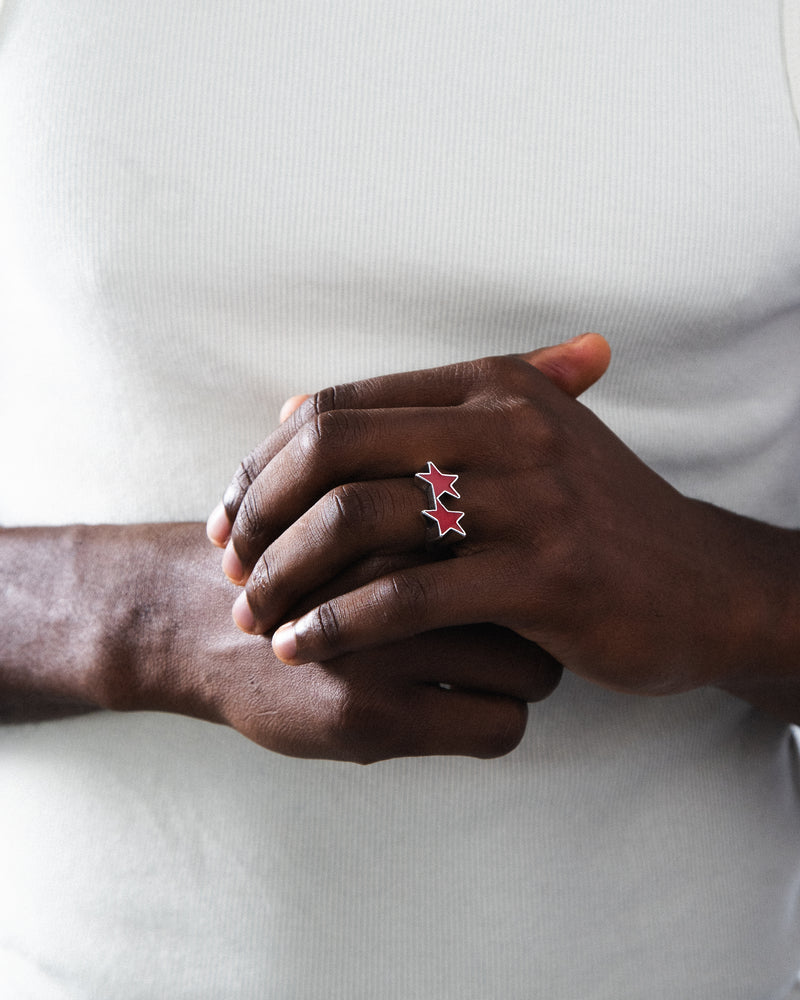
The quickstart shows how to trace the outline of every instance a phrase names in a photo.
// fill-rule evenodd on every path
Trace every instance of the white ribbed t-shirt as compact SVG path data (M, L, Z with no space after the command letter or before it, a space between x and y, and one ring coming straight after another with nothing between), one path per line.
M204 519L241 457L270 430L285 396L368 375L534 348L594 328L610 339L613 367L585 400L634 450L684 492L778 524L800 525L800 136L791 81L797 79L798 4L757 0L462 3L458 0L231 0L6 1L0 12L0 520L3 524ZM40 1000L82 997L295 1000L550 998L557 1000L780 1000L790 994L800 962L800 796L797 749L788 727L716 690L654 700L612 694L568 675L550 698L533 708L521 747L496 762L454 758L391 761L370 767L280 758L223 728L165 714L106 714L0 730L0 996Z

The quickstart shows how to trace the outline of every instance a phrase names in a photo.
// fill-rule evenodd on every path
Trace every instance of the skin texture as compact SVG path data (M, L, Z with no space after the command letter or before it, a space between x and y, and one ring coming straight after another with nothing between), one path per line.
M199 523L7 529L0 531L0 718L9 723L59 717L100 708L122 711L153 710L179 713L230 726L265 748L289 755L369 762L390 757L423 754L463 754L486 758L509 752L524 735L528 703L548 696L559 682L562 666L549 654L511 630L489 623L430 631L298 668L277 658L267 638L243 633L231 622L230 609L239 590L220 573L218 553L208 545ZM291 610L296 615L380 578L432 562L430 552L402 551L369 552L302 595ZM580 392L602 375L608 362L608 347L600 337L590 337L531 356L560 387L559 393ZM225 516L209 530L227 532Z
M797 672L800 647L800 533L757 522L681 495L635 456L598 418L522 358L501 357L341 386L309 398L242 464L209 531L218 544L230 535L222 567L233 581L247 586L234 605L233 617L244 631L272 636L273 649L287 664L317 662L438 628L490 621L532 641L574 673L615 691L647 695L672 694L714 684L792 721L800 719ZM425 502L413 479L429 460L458 477L459 500L448 505L463 511L467 537L452 546L448 558L426 559ZM416 565L387 573L296 615L290 610L337 574L372 554L418 553Z
M23 529L0 532L4 584L17 580L6 588L3 666L0 696L5 722L52 718L100 707L120 711L147 709L174 712L230 726L262 746L287 755L367 762L394 756L447 753L491 757L510 751L524 734L528 703L551 693L561 675L560 665L513 633L491 626L444 631L330 661L315 670L298 670L279 661L264 638L245 635L232 624L229 611L236 590L220 573L218 556L207 544L201 523ZM363 567L365 578L381 570L378 563ZM487 661L495 667L491 683L485 683ZM459 690L443 690L441 683L457 685Z

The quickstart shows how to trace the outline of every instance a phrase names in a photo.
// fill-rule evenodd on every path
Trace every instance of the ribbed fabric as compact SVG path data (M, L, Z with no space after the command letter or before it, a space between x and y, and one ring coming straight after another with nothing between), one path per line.
M800 63L800 2L796 0L783 0L783 28L787 76L794 103L795 113L800 128Z
M331 2L7 0L0 16L0 389L2 523L204 518L244 452L270 430L286 395L368 375L529 348L595 328L611 339L614 366L586 401L649 462L685 492L782 524L800 524L797 453L800 446L800 141L792 96L794 5L760 0L557 2ZM715 691L654 701L613 695L567 676L553 697L533 708L525 741L503 761L401 760L366 768L270 756L230 731L167 715L103 716L0 731L0 833L5 869L0 904L0 992L23 998L258 998L262 1000L484 1000L488 996L593 1000L783 1000L800 964L800 813L796 746L788 729Z

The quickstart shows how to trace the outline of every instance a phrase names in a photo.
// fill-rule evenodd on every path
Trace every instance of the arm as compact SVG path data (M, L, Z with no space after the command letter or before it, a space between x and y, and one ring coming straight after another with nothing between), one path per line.
M0 645L0 710L5 721L25 721L105 708L122 710L139 706L168 709L180 702L180 691L175 688L186 668L176 660L170 641L171 624L176 618L172 572L179 571L198 584L205 570L188 525L129 525L125 526L81 526L12 529L0 531L0 566L2 602ZM213 700L195 696L182 705L188 714L220 722ZM210 606L226 597L218 579L209 579ZM196 609L190 600L181 613L188 631ZM196 587L183 585L184 596Z
M717 685L788 721L800 721L800 532L764 524L683 496L646 466L593 414L516 358L499 358L336 388L305 403L288 425L248 459L226 495L232 540L223 565L231 578L247 584L233 611L241 628L273 636L273 648L286 662L299 663L368 647L380 637L395 639L426 629L485 620L502 625L535 642L575 673L613 690L650 696L677 693ZM391 574L320 604L297 618L287 610L304 590L321 584L327 571L377 548L420 549L426 537L414 476L429 459L458 478L467 536L453 544L451 559Z
M200 523L0 530L0 718L7 722L49 718L95 709L168 711L230 726L263 747L288 755L367 762L396 756L443 753L490 757L509 752L524 735L528 703L547 696L557 684L562 668L551 657L509 631L488 626L441 631L360 654L346 655L315 670L298 670L279 661L264 638L245 635L232 623L229 610L237 590L220 574L218 554L208 544ZM338 585L345 590L381 572L376 564L363 567Z
M264 638L245 635L231 623L229 608L238 590L219 573L218 560L197 524L139 525L0 530L0 720L26 721L97 709L170 711L232 726L261 745L286 754L366 761L407 754L458 753L490 757L513 749L525 730L526 702L544 698L558 683L562 667L545 652L508 630L488 625L436 631L327 662L324 669L299 671L278 659ZM568 391L579 393L599 377L608 363L608 347L600 337L591 337L537 354L541 368ZM306 598L298 612L415 561L399 553L362 560Z

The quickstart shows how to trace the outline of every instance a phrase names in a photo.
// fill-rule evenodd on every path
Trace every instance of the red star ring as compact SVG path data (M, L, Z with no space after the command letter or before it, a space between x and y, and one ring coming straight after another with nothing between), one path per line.
M434 523L437 534L437 540L444 539L449 532L465 537L466 533L460 522L465 512L451 510L444 506L440 499L443 494L448 494L456 498L460 498L460 493L453 487L459 476L441 472L432 461L428 461L426 471L416 474L416 478L424 482L431 497L432 509L423 510L422 514Z

